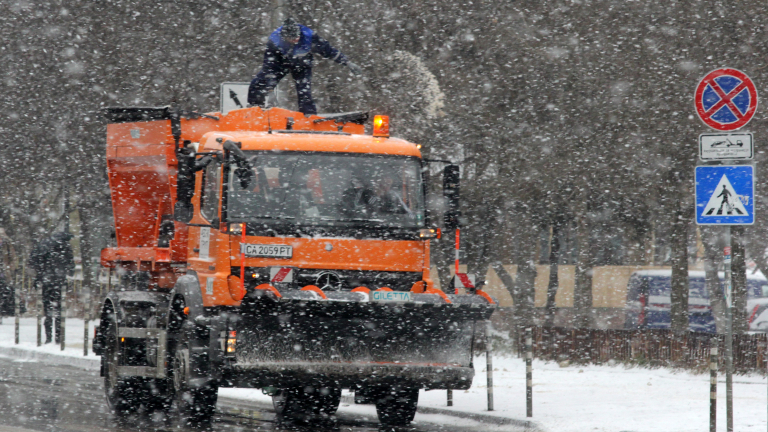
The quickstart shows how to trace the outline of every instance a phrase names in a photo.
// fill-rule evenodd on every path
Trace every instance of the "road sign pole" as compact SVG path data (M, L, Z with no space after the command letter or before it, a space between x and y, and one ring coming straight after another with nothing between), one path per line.
M732 295L731 250L731 227L726 225L725 230L724 265L725 279L726 317L725 351L726 363L726 406L727 432L733 432L733 394L732 381L733 363L732 338L733 326Z
M710 346L710 432L716 432L716 416L717 394L717 380L718 358L718 340L717 335L711 339Z
M755 220L754 165L705 167L696 167L696 223L708 225L725 225L724 269L725 276L726 326L725 339L727 432L733 432L733 402L732 383L733 361L733 292L731 266L731 225L751 225ZM746 125L755 114L758 104L758 96L755 84L745 73L732 68L720 68L710 72L700 80L694 94L694 103L696 111L702 121L713 129L724 132L737 130ZM700 159L705 160L752 159L754 155L751 133L741 134L701 134L700 139Z
M490 330L491 324L490 320L486 323L485 330L486 352L486 360L487 382L487 401L488 411L494 411L493 385L493 376L492 353L492 346L490 336Z
M525 333L525 346L526 350L525 354L526 372L526 417L532 417L532 328L526 328Z

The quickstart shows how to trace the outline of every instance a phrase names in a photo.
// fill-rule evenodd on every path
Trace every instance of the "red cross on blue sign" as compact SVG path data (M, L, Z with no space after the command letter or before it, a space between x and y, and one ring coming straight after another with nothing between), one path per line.
M716 130L727 131L739 129L748 123L756 112L758 98L755 86L751 79L742 72L732 68L721 68L708 73L700 82L696 89L695 96L695 106L698 115L705 123Z

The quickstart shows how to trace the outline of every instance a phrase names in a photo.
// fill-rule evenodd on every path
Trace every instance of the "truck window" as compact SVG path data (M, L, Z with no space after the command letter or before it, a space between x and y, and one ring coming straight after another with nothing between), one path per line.
M282 154L260 153L252 162L256 181L245 191L237 181L229 181L228 212L231 221L288 220L298 223L341 226L352 225L417 228L424 227L424 202L419 159L410 157L362 154L310 153L287 152Z
M214 162L209 164L206 168L204 174L201 201L201 213L206 220L213 222L218 216L218 209L220 185L219 179L220 175L220 164Z

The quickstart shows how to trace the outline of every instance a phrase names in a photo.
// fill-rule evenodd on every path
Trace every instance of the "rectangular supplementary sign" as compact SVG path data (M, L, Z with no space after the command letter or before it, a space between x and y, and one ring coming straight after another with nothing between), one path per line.
M755 219L754 190L754 167L750 165L734 166L727 166L700 166L695 168L696 220L697 224L704 225L746 225L753 224Z
M410 292L388 291L371 291L371 300L374 302L408 302L412 301L411 294Z
M292 246L286 245L258 244L241 244L240 251L247 257L258 257L281 258L292 258Z
M701 134L699 137L699 157L703 160L748 160L753 159L754 155L753 146L753 135L750 133L713 133L711 134Z
M225 115L230 111L247 107L248 93L250 83L246 82L226 82L221 84L220 105L220 110L221 114Z

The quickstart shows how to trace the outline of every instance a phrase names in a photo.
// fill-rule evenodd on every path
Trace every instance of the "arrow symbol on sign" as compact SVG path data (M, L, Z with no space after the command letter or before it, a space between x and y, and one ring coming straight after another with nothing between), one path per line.
M235 94L234 90L230 89L230 98L233 100L237 107L242 108L243 108L243 106L240 102L238 98L236 92Z

